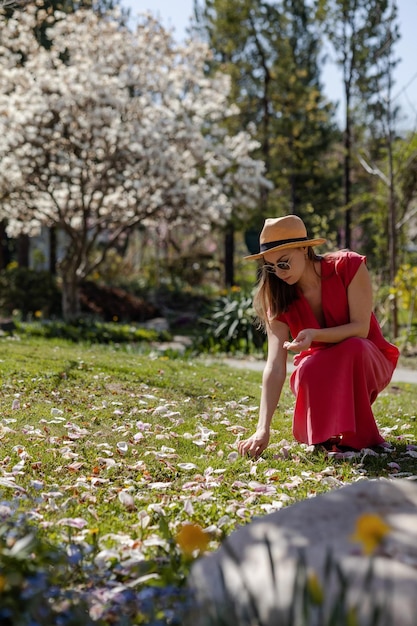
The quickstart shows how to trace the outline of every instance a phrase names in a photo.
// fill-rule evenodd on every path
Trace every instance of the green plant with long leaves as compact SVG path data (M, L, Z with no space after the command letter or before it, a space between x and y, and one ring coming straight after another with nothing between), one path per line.
M203 330L196 340L196 346L199 351L205 351L221 353L241 353L248 354L261 351L265 344L265 336L261 330L257 328L255 320L255 312L252 305L252 294L248 294L237 288L233 288L228 292L221 296L209 307L204 316L200 319L199 330Z
M0 526L0 588L1 592L0 613L0 623L4 626L63 626L99 626L103 622L91 620L88 607L84 600L77 592L70 572L75 570L75 551L72 555L58 547L42 536L41 532L22 515L13 514L13 507L9 508L10 515L6 517L5 512L8 507L3 501L1 514L5 517Z

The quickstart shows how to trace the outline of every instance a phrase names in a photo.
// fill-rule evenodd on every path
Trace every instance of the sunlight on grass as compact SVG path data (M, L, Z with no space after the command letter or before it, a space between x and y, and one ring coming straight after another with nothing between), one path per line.
M96 622L109 620L114 611L129 624L150 623L180 603L189 565L189 554L212 550L237 526L295 502L364 478L415 475L416 439L415 387L407 384L392 385L378 398L374 408L379 426L391 445L391 449L366 450L350 459L335 459L293 441L291 431L293 398L287 385L275 418L270 447L258 461L240 458L236 452L237 441L254 430L257 418L262 373L233 369L221 364L206 364L203 360L140 356L120 347L76 345L55 340L3 338L0 368L1 382L0 461L1 517L9 504L11 513L25 514L45 539L62 548L75 564L68 584L79 590Z

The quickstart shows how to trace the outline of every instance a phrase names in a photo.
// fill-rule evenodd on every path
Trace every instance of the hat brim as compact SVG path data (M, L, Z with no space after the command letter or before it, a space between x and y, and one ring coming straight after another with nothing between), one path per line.
M328 242L326 239L319 238L315 239L299 242L301 241L283 244L267 250L267 251L243 257L245 261L246 260L255 260L263 258L268 253L284 249L290 249L304 247L310 247Z

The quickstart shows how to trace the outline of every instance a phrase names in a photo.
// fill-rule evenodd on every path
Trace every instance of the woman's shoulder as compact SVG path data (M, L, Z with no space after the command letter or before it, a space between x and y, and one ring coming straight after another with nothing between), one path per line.
M332 263L345 262L353 261L360 262L366 261L366 257L356 252L349 249L341 249L336 251L330 252L323 255L323 259L328 262Z
M324 266L328 269L325 272L328 276L332 274L340 276L345 283L348 284L355 274L361 264L365 262L366 264L366 257L356 252L347 249L337 250L338 251L328 253L323 256Z

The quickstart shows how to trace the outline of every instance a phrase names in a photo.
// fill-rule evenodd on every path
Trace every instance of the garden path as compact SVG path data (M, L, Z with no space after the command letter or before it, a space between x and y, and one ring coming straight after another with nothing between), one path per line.
M258 371L262 371L265 365L265 361L262 360L252 359L225 358L223 362L232 367L243 369L249 369ZM412 383L417 384L417 369L410 369L402 367L397 367L393 375L391 382L395 382ZM287 365L287 371L292 372L294 366L290 360Z

